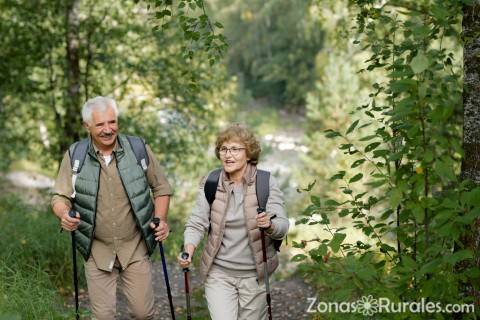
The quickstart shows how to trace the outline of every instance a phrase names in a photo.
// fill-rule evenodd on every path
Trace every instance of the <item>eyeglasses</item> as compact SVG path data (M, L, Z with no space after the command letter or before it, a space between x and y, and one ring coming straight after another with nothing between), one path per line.
M233 147L229 148L225 147L221 147L223 148L220 148L219 153L221 156L225 156L229 150L232 156L237 156L240 152L240 151L245 149L247 148L237 147Z

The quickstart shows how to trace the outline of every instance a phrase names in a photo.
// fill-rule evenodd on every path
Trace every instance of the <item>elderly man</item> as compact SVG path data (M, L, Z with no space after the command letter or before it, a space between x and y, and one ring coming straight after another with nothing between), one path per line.
M89 134L88 140L84 140L83 144L86 148L81 170L78 170L79 161L72 161L71 157L80 142L72 145L63 158L54 189L54 195L51 202L54 214L60 219L62 228L69 231L78 230L75 234L78 250L85 259L85 271L92 312L96 319L114 319L116 303L117 279L122 278L123 291L128 301L130 311L135 319L152 319L154 312L154 298L152 285L151 262L148 256L153 253L157 241L165 240L169 232L167 221L167 214L171 189L162 170L148 145L141 143L148 156L148 161L138 162L129 137L118 133L118 110L114 100L106 97L97 97L87 101L82 110L83 124ZM160 218L161 221L157 228L151 221L154 216ZM76 218L70 217L68 213L72 209L76 211Z

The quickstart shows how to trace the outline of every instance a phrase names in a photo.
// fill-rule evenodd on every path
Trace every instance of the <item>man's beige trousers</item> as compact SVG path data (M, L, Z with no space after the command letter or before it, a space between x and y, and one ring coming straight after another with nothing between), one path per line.
M88 291L93 319L102 320L114 320L116 309L116 292L118 279L121 278L122 282L122 289L123 293L127 299L129 309L132 319L153 319L154 311L154 297L152 283L152 268L150 259L147 257L141 260L129 264L125 270L121 271L118 259L111 273L97 269L94 260L90 257L85 264L85 269Z
M222 272L216 271L214 267L206 279L205 286L205 294L210 314L211 320L263 320L267 318L267 309L265 285L258 285L256 277L236 277L230 276Z

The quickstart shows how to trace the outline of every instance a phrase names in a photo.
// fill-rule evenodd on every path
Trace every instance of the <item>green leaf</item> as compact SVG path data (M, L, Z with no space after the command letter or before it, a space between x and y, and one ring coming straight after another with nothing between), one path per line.
M347 130L346 133L347 135L353 131L355 129L359 122L359 120L357 120L353 122Z
M336 137L341 136L341 134L333 130L329 129L327 130L325 130L325 136L328 138L332 138Z
M384 253L388 253L386 252L390 251L396 252L396 249L393 247L386 244L382 244L380 248L380 251Z
M368 141L372 139L377 137L377 135L368 135L370 136L361 137L363 138L359 139L359 141Z
M365 159L359 159L355 161L351 166L351 168L355 168L359 166L365 162L367 160Z
M309 205L305 210L304 209L301 213L302 216L310 216L318 211L318 207L316 205L312 204L313 205Z
M375 180L365 183L365 185L371 186L373 188L377 188L383 185L388 182L388 179L378 179L380 180Z
M400 203L402 199L402 191L398 189L392 189L389 195L390 197L390 203L392 208L396 208Z
M405 92L411 90L416 87L417 83L415 80L409 79L403 79L399 80L391 81L390 86L393 93L398 93Z
M297 248L305 248L306 246L306 242L303 241L301 242L292 241L292 247Z
M386 158L386 156L390 154L390 150L382 149L380 150L374 150L373 153L373 158L377 158L379 157Z
M362 179L363 178L363 174L362 173L358 173L349 180L349 183L353 183L358 181Z
M381 143L379 142L374 142L370 144L365 147L365 152L369 152L377 148Z
M339 171L338 173L332 176L329 180L331 181L343 179L346 173L345 171Z
M219 22L215 22L215 24L214 25L218 28L222 29L223 27L223 25Z
M363 280L368 281L370 281L375 277L376 273L372 266L367 264L365 264L360 268L355 271L356 275Z
M448 263L453 266L457 264L459 262L464 260L473 258L473 254L471 250L463 249L465 250L461 250L450 255L444 255L443 257L444 261Z
M443 181L447 182L450 181L455 181L457 178L454 171L453 166L453 161L449 161L439 160L435 162L434 168L439 177L441 177Z
M337 206L341 204L336 201L332 199L329 199L325 201L325 206Z
M480 187L478 187L468 192L466 192L462 195L461 200L462 198L462 203L473 206L480 206Z
M410 64L411 67L414 72L414 73L418 74L424 71L428 68L429 64L429 60L428 59L424 54L423 52L419 52L412 60Z
M341 243L343 242L346 237L346 234L340 233L335 233L329 244L329 245L334 253L335 251L335 253L339 251Z
M299 220L297 220L295 221L295 225L305 224L308 223L309 219L310 218L303 218Z
M296 262L302 261L306 259L307 257L306 255L302 254L298 254L296 255L291 258L291 261Z
M310 192L313 188L316 183L316 180L312 181L314 182L309 183L307 187L302 189L298 188L297 187L297 192L300 193L303 191L308 192Z
M313 196L315 195L311 196L311 201L315 206L320 207L321 207L321 202L319 197L317 196Z
M318 248L315 248L309 251L309 254L312 259L318 263L322 263L323 261L323 256L327 254L328 248L325 244L321 244Z
M339 147L340 150L349 150L352 146L353 148L353 144L347 143L345 144L341 144Z
M348 215L350 213L348 209L343 209L338 213L339 217L344 217Z

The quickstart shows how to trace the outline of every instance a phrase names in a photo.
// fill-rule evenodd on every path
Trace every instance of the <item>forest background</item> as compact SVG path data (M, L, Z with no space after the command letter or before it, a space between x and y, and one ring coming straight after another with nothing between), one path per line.
M292 226L281 253L282 265L277 278L302 277L324 301L352 301L370 295L398 302L427 300L448 304L479 302L478 216L480 212L479 163L480 124L478 90L478 4L474 1L277 0L79 1L0 1L0 140L0 226L0 318L70 318L72 309L66 307L72 296L69 236L58 233L58 223L49 209L49 196L62 154L72 142L86 135L81 126L80 106L89 98L99 95L114 97L120 108L120 131L144 137L157 155L175 192L169 215L173 233L166 243L169 259L174 260L181 247L181 231L188 216L200 178L218 164L212 147L217 131L231 122L241 122L251 127L262 141L263 152L260 167L270 170L280 180ZM363 318L365 314L311 313L312 319ZM378 314L377 318L430 319L433 315L408 313ZM452 314L434 313L436 319L450 319ZM475 318L474 313L463 313L458 317Z

